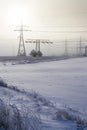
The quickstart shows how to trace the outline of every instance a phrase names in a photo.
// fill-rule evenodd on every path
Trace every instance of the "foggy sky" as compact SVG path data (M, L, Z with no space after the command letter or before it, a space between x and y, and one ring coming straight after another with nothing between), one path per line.
M12 8L16 8L16 6L24 8L26 13L26 17L23 21L26 25L30 26L30 29L33 30L43 30L58 31L74 30L86 30L87 28L87 0L0 0L0 55L12 55L12 52L14 56L17 51L18 43L18 38L16 38L20 35L18 33L13 31L16 27L17 26L15 22L14 23L14 24L9 23L9 20L13 19L14 16L11 18L9 18L9 11L12 11ZM70 34L59 34L37 33L29 33L28 31L27 35L25 32L25 38L47 38L49 39L50 37L56 39L60 37L72 37L70 36L66 36ZM75 26L83 26L80 28L75 28ZM87 34L79 34L83 36L83 37L87 35ZM20 22L21 24L21 21ZM65 27L62 27L63 26Z

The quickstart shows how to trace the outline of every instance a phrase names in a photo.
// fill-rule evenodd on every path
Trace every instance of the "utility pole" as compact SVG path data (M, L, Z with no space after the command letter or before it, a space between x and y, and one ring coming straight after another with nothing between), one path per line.
M26 52L24 40L23 32L26 31L31 31L27 29L25 29L23 28L28 26L21 25L21 27L20 25L18 30L14 30L17 31L21 32L20 33L19 40L19 44L17 56L26 56Z
M68 50L67 43L67 39L65 39L65 56L68 56Z
M79 55L79 46L77 42L76 49L77 55Z
M80 36L80 44L79 42L80 46L79 49L81 57L82 55L82 40Z
M36 39L36 52L40 52L40 40L38 39Z

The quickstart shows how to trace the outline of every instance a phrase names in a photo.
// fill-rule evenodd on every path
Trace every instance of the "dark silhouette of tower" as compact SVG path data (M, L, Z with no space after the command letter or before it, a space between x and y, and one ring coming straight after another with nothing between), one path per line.
M14 31L19 31L20 33L19 40L19 44L17 56L26 56L26 52L24 39L23 32L26 31L31 31L23 28L28 26L24 26L22 25L18 27L20 27L20 29Z

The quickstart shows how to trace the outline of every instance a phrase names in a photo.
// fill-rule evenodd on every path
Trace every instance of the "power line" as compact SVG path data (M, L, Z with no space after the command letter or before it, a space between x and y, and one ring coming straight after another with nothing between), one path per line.
M34 31L32 32L43 33L72 33L70 34L75 33L73 34L78 33L87 33L87 31Z
M37 51L35 52L40 52L40 44L50 44L54 43L47 39L28 39L27 38L26 43L35 43L36 45L35 50Z
M62 25L64 26L60 25L61 26L57 25L42 25L38 26L33 26L34 27L44 27L48 28L46 27L50 28L48 27L52 28L50 27L54 28L52 27L56 28L54 27L59 28L83 28L87 27L87 25L82 25L78 26L74 25L76 26L73 25L71 26L72 25L68 26L64 25L66 26ZM31 26L31 27L32 27L32 26Z

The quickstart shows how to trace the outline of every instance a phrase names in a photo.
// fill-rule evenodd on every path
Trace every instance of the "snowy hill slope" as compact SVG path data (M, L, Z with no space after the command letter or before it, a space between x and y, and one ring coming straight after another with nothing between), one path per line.
M5 88L0 88L1 89L0 93L0 97L6 102L10 100L10 102L16 104L17 106L18 107L22 105L27 107L27 106L35 113L39 114L43 123L42 124L44 125L42 125L45 130L67 130L76 130L76 122L78 123L79 118L81 124L86 124L87 116L87 106L86 102L87 96L87 58L79 58L77 59L70 59L68 60L47 62L35 64L12 65L10 64L5 65L4 67L2 63L1 62L0 69L0 74L2 78L6 80L6 82L10 84L15 85L21 90L24 89L29 93L34 93L34 96L39 94L32 92L32 90L37 92L44 96L47 99L44 101L49 101L44 105L43 106L44 103L34 98L27 97L26 94L22 93L18 94L12 90L8 90ZM6 94L3 93L8 93L6 97ZM50 99L51 101L51 106L50 103ZM28 101L29 102L31 103L29 105ZM45 98L40 98L43 99Z
M27 130L47 130L51 129L54 130L60 129L61 130L68 129L66 130L73 128L72 130L73 130L77 127L75 122L81 121L80 122L83 126L83 119L82 121L79 117L79 121L75 115L75 120L72 117L66 110L57 108L56 107L53 103L48 100L40 95L34 92L30 93L23 90L20 90L15 87L3 86L1 86L0 89L0 99L1 97L0 104L0 113L1 111L0 118L0 126L3 126L4 128L8 128L7 130L13 129L18 130L22 129L25 130L25 126L21 126L23 127L21 128L20 120L22 124L22 122L24 122L23 124L27 125ZM15 109L18 116L15 117ZM17 120L16 126L14 126L15 120ZM68 118L72 118L72 119L69 120ZM7 114L4 114L5 113ZM26 121L28 122L25 122Z

